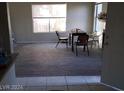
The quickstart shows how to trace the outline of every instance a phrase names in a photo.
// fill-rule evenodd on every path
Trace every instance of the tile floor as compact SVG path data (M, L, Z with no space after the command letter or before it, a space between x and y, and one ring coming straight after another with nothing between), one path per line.
M114 90L114 89L105 86L100 83L100 76L51 76L47 77L43 76L45 77L29 77L17 78L17 83L18 85L22 85L23 87L23 88L19 90L15 90L18 91L22 90L25 91L109 91Z
M19 45L17 49L15 50L18 54L19 53L15 61L16 76L19 77L32 77L49 76L80 76L97 75L101 75L101 68L102 64L101 55L101 49L94 49L96 48L90 49L90 56L87 56L87 53L83 52L82 51L82 47L78 49L80 55L76 56L75 57L75 53L71 51L71 47L70 45L67 49L65 46L65 44L60 44L56 49L55 47L56 43L44 43L42 44L29 44Z

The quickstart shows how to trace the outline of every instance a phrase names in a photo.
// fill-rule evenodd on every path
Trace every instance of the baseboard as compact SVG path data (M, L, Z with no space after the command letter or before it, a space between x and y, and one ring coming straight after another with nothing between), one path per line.
M33 44L37 43L35 44L40 43L56 43L58 41L19 41L15 43L20 44L32 44L35 43Z
M102 82L99 83L101 84L114 89L118 91L123 91L123 90L113 86L107 84Z

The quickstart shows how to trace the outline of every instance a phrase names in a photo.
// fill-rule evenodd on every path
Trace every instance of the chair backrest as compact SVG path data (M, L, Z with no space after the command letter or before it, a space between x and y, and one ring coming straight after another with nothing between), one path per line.
M59 40L60 36L58 31L55 31L58 38Z
M88 44L89 35L88 35L85 33L78 36L78 43L85 45Z

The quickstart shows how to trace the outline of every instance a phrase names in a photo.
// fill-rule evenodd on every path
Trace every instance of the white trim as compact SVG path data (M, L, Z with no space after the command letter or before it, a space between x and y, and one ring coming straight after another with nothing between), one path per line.
M15 42L18 44L19 43L23 43L27 44L30 43L57 43L57 41L19 41Z
M108 87L110 87L118 91L123 91L123 90L113 86L107 84L102 82L99 83Z
M11 22L10 17L10 13L9 4L8 3L6 4L7 10L7 15L8 23L9 35L10 45L10 49L11 53L14 53L13 45L13 41L12 38L13 40L12 33Z

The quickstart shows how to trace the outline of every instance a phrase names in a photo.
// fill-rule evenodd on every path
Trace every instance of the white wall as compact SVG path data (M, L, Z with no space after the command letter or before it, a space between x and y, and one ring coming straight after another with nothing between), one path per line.
M105 39L105 43L109 42L107 43L109 44L104 46L103 56L103 60L102 77L102 82L103 82L110 85L114 86L121 89L124 89L124 12L122 12L124 9L124 3L108 3L108 17L106 25Z
M93 29L93 20L94 8L93 4L94 5L93 3L68 3L67 8L67 30L70 30L74 28L79 28L86 32L91 32Z
M52 33L33 33L32 17L31 4L32 3L9 3L10 9L10 13L12 26L12 30L15 34L16 39L17 43L24 43L41 42L56 42L57 40L56 34L51 32ZM93 3L68 3L67 6L68 6L67 9L67 30L69 30L73 28L78 27L84 30L85 31L92 31L93 19Z

